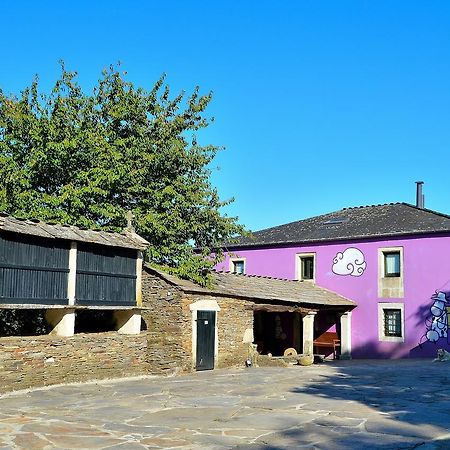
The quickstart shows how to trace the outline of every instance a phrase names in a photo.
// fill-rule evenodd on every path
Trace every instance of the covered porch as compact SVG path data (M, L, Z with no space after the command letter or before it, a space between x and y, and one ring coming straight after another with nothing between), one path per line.
M344 307L309 307L274 304L255 304L253 308L254 322L254 342L257 352L262 355L281 356L287 356L291 354L311 354L319 355L324 358L330 358L351 359L351 311Z

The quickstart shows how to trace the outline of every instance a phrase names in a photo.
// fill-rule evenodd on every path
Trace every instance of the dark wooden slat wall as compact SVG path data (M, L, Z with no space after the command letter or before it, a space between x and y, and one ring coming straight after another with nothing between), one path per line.
M0 303L6 303L17 304L21 303L40 304L59 304L63 305L68 304L67 287L69 252L69 243L64 241L57 241L38 237L15 234L0 235Z
M77 271L76 294L77 304L84 305L98 306L121 305L132 306L136 304L136 265L137 251L135 250L106 247L82 243L79 242L77 256Z
M0 304L17 304L68 305L68 297L69 249L70 245L68 241L43 238L12 233L0 234ZM77 243L76 304L91 306L134 306L136 302L136 250L82 243Z

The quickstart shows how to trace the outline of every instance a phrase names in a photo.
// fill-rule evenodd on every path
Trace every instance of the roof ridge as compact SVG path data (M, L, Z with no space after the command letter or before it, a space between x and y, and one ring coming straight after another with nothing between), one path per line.
M403 205L407 206L416 210L423 211L437 215L443 217L450 219L450 215L437 211L426 208L425 207L421 208L417 206L406 202L402 202Z
M346 207L341 210L342 211L347 210L358 209L367 208L371 208L385 206L392 206L396 205L403 204L402 202L387 202L389 203L384 203L367 205L363 205L351 207ZM329 214L334 214L332 213L331 213Z
M333 212L296 221L257 231L252 234L251 239L243 238L234 243L226 243L227 251L233 251L240 248L281 245L285 246L342 241L376 238L395 238L401 236L413 236L440 233L450 234L450 214L443 213L426 208L421 208L406 202L387 203L344 208Z
M91 229L87 227L72 225L55 220L50 220L46 221L35 218L16 217L3 211L0 215L0 231L11 232L28 235L39 236L52 239L61 239L126 248L131 248L140 250L144 250L149 244L147 240L135 233L132 234L112 231L100 228L96 229Z

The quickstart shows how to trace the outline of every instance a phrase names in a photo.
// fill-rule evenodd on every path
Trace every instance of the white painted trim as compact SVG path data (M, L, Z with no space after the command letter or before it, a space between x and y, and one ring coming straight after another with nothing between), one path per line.
M191 341L192 349L192 366L194 370L196 366L197 336L197 311L215 311L215 331L214 354L214 366L216 366L218 358L218 347L219 343L218 336L218 312L220 311L220 307L216 300L200 300L189 305L189 308L192 313L191 325L192 327L192 343Z
M311 282L315 283L316 273L316 253L314 252L310 252L306 253L296 253L295 258L295 279L301 281ZM301 259L305 257L313 257L313 278L311 279L303 279L302 276L302 270Z
M314 323L315 317L317 313L315 311L311 311L302 317L303 325L303 341L302 345L303 349L303 354L309 355L313 355L314 327Z
M379 258L381 258L380 262L379 269L380 270L379 275L381 278L385 278L385 261L384 254L386 253L390 253L399 252L400 258L400 276L398 277L386 277L389 278L403 278L404 261L403 254L403 248L404 247L401 246L397 247L387 247L379 248Z
M378 331L379 341L384 342L405 342L405 322L404 303L398 303L384 302L382 303L378 303ZM400 309L401 313L401 331L402 335L401 337L391 336L384 336L384 309Z
M237 262L243 262L244 264L244 269L243 274L246 274L247 270L246 258L244 257L230 257L229 260L229 271L234 273L234 263Z
M68 301L68 305L75 305L76 297L76 278L77 256L77 242L70 242L69 258L69 262L68 285L67 289Z
M388 247L378 248L378 298L404 298L404 249L401 245L397 247ZM384 254L390 252L399 252L400 256L400 277L385 277L385 259Z
M143 254L141 251L137 251L136 270L136 306L142 306L142 280L143 260Z
M351 356L352 348L352 342L351 338L352 334L352 323L351 325L352 312L348 311L340 316L341 330L341 359L351 359L352 355Z

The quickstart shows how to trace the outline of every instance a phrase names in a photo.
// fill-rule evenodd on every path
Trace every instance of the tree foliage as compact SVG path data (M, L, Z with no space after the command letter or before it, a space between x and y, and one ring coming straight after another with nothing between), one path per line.
M135 230L150 242L147 257L150 262L170 268L175 273L203 284L208 282L205 274L221 255L218 243L244 231L235 218L222 214L220 209L230 201L221 201L216 190L211 184L209 166L220 147L212 145L200 145L196 135L212 121L205 116L205 111L211 100L211 94L201 95L197 87L189 96L183 92L173 97L163 75L149 91L128 82L117 65L105 70L91 94L84 93L77 81L77 74L66 70L63 63L61 74L50 93L41 93L37 78L17 97L0 92L0 209L18 217L35 218L91 228L120 231L126 226L126 211L133 211Z

